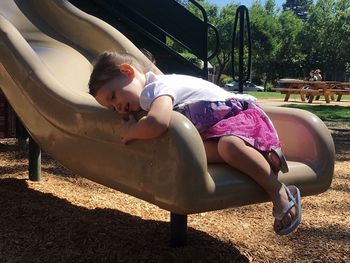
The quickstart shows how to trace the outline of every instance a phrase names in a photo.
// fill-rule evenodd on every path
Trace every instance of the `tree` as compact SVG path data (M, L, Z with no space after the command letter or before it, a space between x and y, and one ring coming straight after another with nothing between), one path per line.
M294 13L290 11L281 13L278 19L280 27L280 30L278 34L279 45L277 47L276 52L276 56L277 60L276 63L279 69L277 77L292 77L305 78L304 67L306 58L306 54L302 52L301 48L300 39L300 35L303 30L304 25L302 21L296 17Z
M350 0L319 0L315 5L310 8L310 16L303 33L302 49L308 56L306 61L311 68L321 68L329 80L339 80L344 79L344 73L346 70L346 66L350 60L350 56L349 52L350 48Z
M258 0L251 7L249 12L251 24L252 42L253 82L265 81L273 82L277 79L285 77L300 78L307 76L311 69L320 68L328 80L344 80L345 74L350 74L350 0L319 0L314 4L309 0L287 0L282 13L277 9L274 0L267 0L263 6ZM217 6L209 4L204 0L199 1L207 10L209 21L219 30L221 49L217 57L209 61L218 69L217 73L220 75L224 73L230 75L230 67L232 31L237 5L233 4L226 5L219 10ZM213 40L209 38L209 48L214 48Z
M287 3L283 4L283 11L290 11L294 12L294 14L302 20L307 20L310 6L313 4L313 0L286 0L286 2Z
M208 3L206 0L196 0L197 4L198 3L205 9L208 21L211 24L215 24L218 18L219 9L217 5ZM194 64L201 65L202 61L183 47L174 41L170 40L167 44L170 46L188 60L194 62ZM203 15L200 9L189 0L176 0L179 4L183 5L186 9L203 21L204 19ZM208 55L212 54L215 48L216 43L213 32L209 26L208 29Z
M233 4L229 4L223 7L222 7L215 22L213 21L219 33L220 45L220 50L218 54L211 62L212 64L216 65L218 78L219 80L221 75L225 72L226 74L230 74L230 70L228 66L231 56L232 31L237 7L237 5Z
M278 18L275 11L275 5L273 1L270 0L266 2L265 6L262 6L259 2L255 2L250 9L251 27L252 49L252 59L253 81L258 83L261 81L273 80L279 70L276 63L276 51L279 46L279 38L280 26L278 22Z

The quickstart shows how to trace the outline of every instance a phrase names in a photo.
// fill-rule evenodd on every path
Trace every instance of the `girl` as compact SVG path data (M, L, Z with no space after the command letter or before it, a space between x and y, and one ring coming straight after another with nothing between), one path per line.
M233 94L209 82L195 77L180 75L157 75L152 72L144 73L139 63L130 57L128 62L122 63L127 58L115 52L105 52L97 58L90 78L89 85L90 94L94 96L98 103L122 114L127 114L143 109L148 113L137 122L132 118L125 120L120 131L121 139L124 143L137 139L150 139L162 135L168 128L170 121L172 110L176 110L188 117L201 134L205 148L208 162L225 162L248 175L264 188L273 202L274 229L277 234L283 235L292 232L301 223L301 209L300 190L294 186L286 186L278 181L277 175L278 171L287 172L288 168L286 161L281 151L281 146L272 123L262 109L255 104L256 99L250 95Z

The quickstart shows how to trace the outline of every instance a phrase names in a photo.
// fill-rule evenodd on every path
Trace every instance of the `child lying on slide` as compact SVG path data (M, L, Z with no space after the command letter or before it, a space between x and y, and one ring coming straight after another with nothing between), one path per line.
M166 132L169 126L172 110L178 111L187 117L197 128L203 140L208 162L224 162L246 174L254 180L267 192L273 203L274 229L277 234L285 235L297 228L301 221L301 199L299 189L295 186L286 186L278 181L277 174L280 170L285 173L289 170L281 149L281 145L275 129L271 121L262 109L255 103L256 99L250 95L235 94L228 92L214 84L196 77L181 75L157 75L152 72L146 72L134 58L114 52L105 52L96 59L89 83L90 94L94 96L98 103L122 114L143 110L147 111L147 115L136 121L132 118L125 120L120 131L121 139L125 144L132 140L156 138Z

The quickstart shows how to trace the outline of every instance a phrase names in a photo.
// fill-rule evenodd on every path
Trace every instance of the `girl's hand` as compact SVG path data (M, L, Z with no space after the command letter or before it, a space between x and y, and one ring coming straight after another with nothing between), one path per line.
M129 118L123 118L123 120L121 124L120 135L120 137L123 143L126 144L133 139L130 135L131 135L131 131L133 128L133 127L137 122L133 116L129 116Z
M150 139L158 137L164 133L168 129L171 117L172 109L172 97L164 95L155 99L151 105L150 109L147 114L137 121L135 119L131 114L129 119L124 119L121 124L120 129L120 136L123 143L126 144L131 140L140 139Z

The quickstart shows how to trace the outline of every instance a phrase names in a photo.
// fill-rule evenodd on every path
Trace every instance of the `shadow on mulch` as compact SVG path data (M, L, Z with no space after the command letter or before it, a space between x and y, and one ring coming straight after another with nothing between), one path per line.
M332 184L331 189L337 191L346 193L350 193L350 189L348 185L346 184L339 184L335 186L333 185Z
M309 243L312 239L317 239L319 242L321 239L325 242L330 242L331 240L346 244L350 241L350 230L346 228L342 228L341 226L337 225L338 226L315 227L306 228L304 227L300 234L307 236L311 239L308 240Z
M42 158L42 162L41 171L44 172L57 175L61 177L65 177L69 176L72 177L76 176L73 173L57 163L53 163L52 159L45 157L46 158ZM8 166L4 167L1 167L0 173L0 177L3 175L20 174L27 173L28 171L28 164L17 164L15 165ZM51 164L51 167L46 165Z
M339 161L350 161L349 148L350 150L350 139L349 141L350 135L350 130L345 130L347 131L331 131L332 136L334 141L336 153L336 160Z
M73 205L67 201L46 193L42 193L29 188L25 179L0 179L0 203L1 207L0 226L0 252L2 262L248 262L247 258L243 255L231 244L220 241L203 232L189 228L188 233L188 247L173 249L169 247L169 223L152 220L144 220L138 217L115 210L109 209L89 209Z
M334 226L316 227L307 227L303 226L293 235L285 237L289 240L290 244L298 244L292 247L294 247L295 258L290 254L290 258L298 259L294 261L292 260L289 262L348 262L347 252L334 254L338 247L344 247L345 252L350 240L350 234L349 229L342 227L339 225L332 225ZM323 244L327 244L326 248Z
M0 176L3 175L7 175L20 173L24 172L28 170L28 166L24 164L22 165L13 165L9 167L3 167L1 166Z
M22 151L16 143L10 144L0 144L0 151L8 155L8 162L14 161L22 163L4 167L1 166L0 175L7 175L11 174L26 173L28 170L28 150ZM41 171L44 172L53 174L58 175L62 177L73 177L76 175L67 169L56 161L51 158L47 153L42 151L41 156Z

